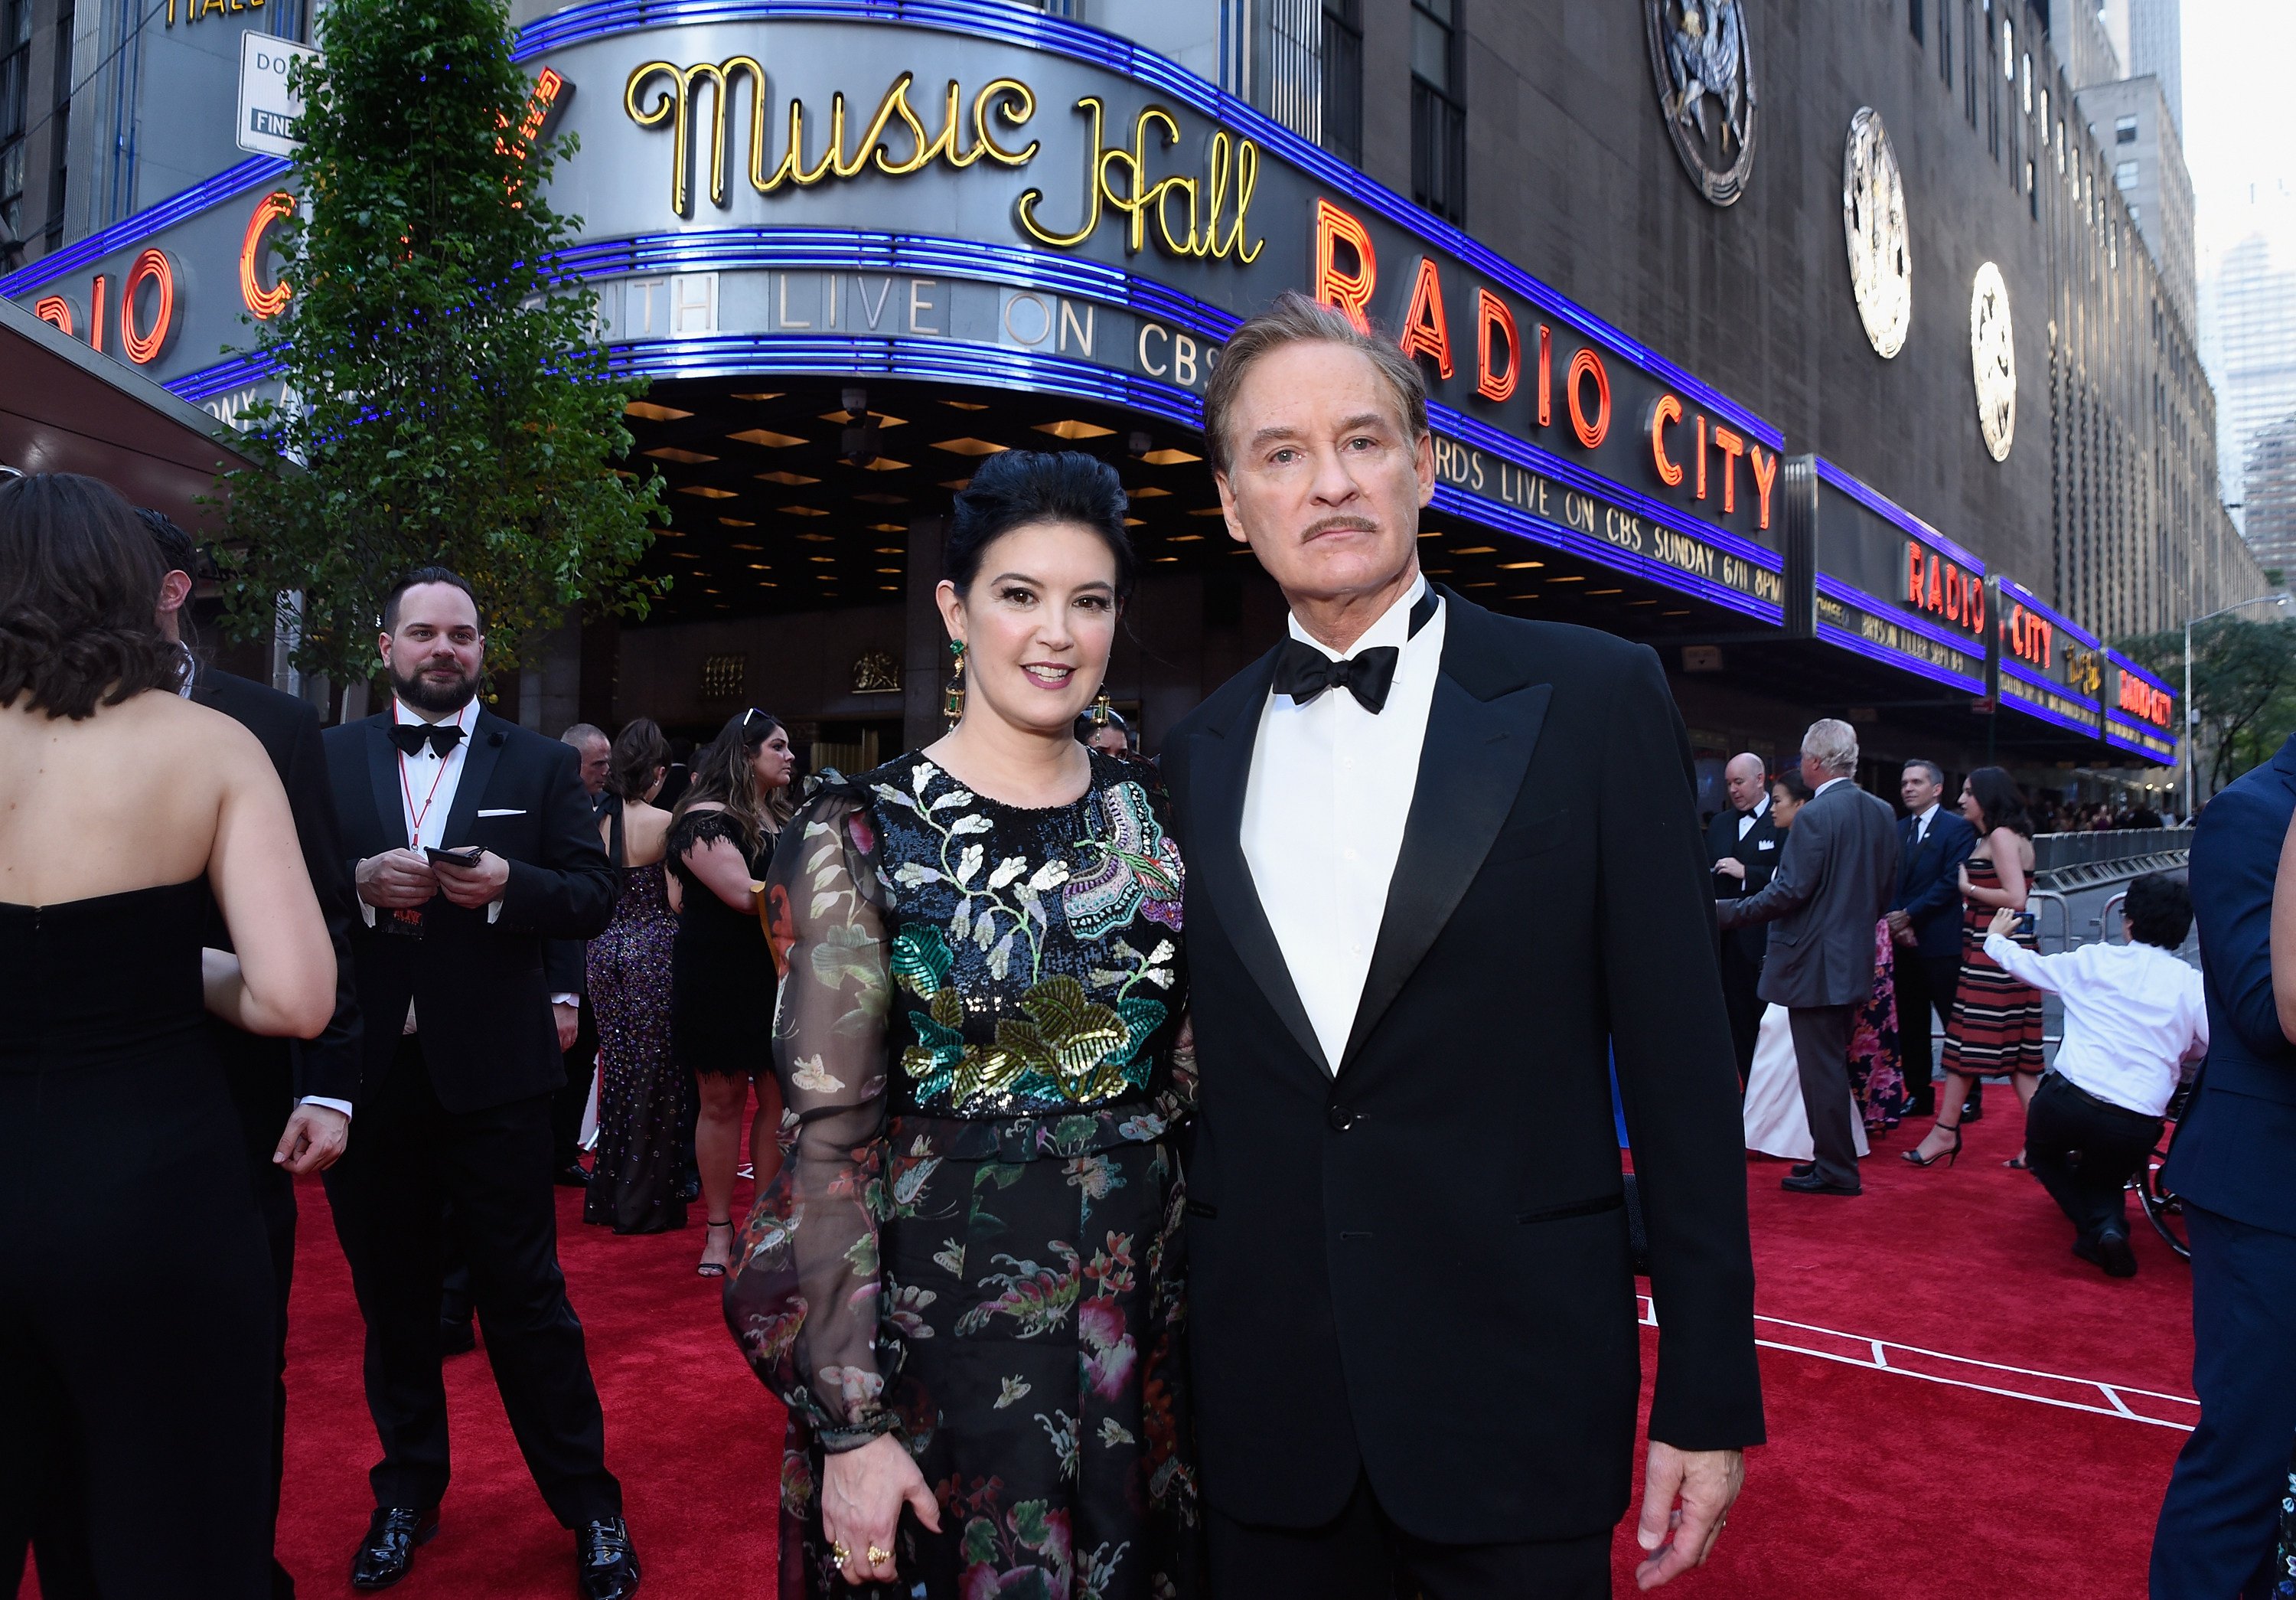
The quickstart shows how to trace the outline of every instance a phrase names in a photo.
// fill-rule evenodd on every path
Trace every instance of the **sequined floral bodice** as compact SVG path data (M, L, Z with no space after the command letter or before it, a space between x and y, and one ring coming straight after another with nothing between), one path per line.
M1167 1087L1185 981L1179 937L1184 865L1165 827L1165 802L1151 768L1095 753L1092 787L1075 803L1041 810L1010 807L972 792L924 756L909 755L821 795L775 875L791 925L835 919L839 896L857 891L868 915L824 931L797 985L829 978L856 985L856 1012L832 1040L878 1032L893 1116L967 1119L1047 1118L1158 1097ZM800 1053L791 1080L838 1074L832 1051Z

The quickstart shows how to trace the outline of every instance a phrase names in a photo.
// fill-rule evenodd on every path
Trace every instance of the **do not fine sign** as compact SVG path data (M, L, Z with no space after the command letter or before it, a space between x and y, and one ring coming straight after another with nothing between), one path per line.
M317 50L250 29L242 36L236 138L239 147L255 153L291 156L300 144L289 132L302 109L300 97L289 90L289 68L295 60L320 55Z

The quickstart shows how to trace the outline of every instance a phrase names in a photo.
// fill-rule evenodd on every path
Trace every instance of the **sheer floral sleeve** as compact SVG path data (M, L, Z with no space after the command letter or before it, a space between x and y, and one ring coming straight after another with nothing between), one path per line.
M855 1448L893 1428L881 1362L878 1231L883 1186L887 1081L886 1019L891 995L877 834L863 792L840 784L823 791L792 823L768 876L767 915L780 981L773 1027L774 1057L787 1110L782 1136L788 1153L780 1175L759 1196L747 1221L724 1301L728 1325L755 1371L832 1452Z

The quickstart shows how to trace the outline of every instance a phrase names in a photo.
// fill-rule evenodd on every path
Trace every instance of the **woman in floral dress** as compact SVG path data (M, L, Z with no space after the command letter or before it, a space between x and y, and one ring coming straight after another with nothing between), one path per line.
M1117 473L1086 455L1012 453L984 464L957 504L939 597L964 683L962 721L935 745L818 792L785 834L767 891L782 981L774 1024L775 1057L788 1106L786 1164L748 1218L725 1296L728 1324L755 1370L790 1409L782 1485L781 1595L1152 1600L1196 1594L1197 1506L1184 1383L1180 1169L1172 1141L1192 1103L1181 931L1182 864L1153 768L1076 743L1072 720L1099 691L1133 567Z

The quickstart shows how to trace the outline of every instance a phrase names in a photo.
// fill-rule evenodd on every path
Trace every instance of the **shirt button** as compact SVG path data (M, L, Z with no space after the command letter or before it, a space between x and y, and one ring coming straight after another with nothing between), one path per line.
M1357 850L1352 847L1349 847L1342 849L1342 858L1352 862L1357 858Z

